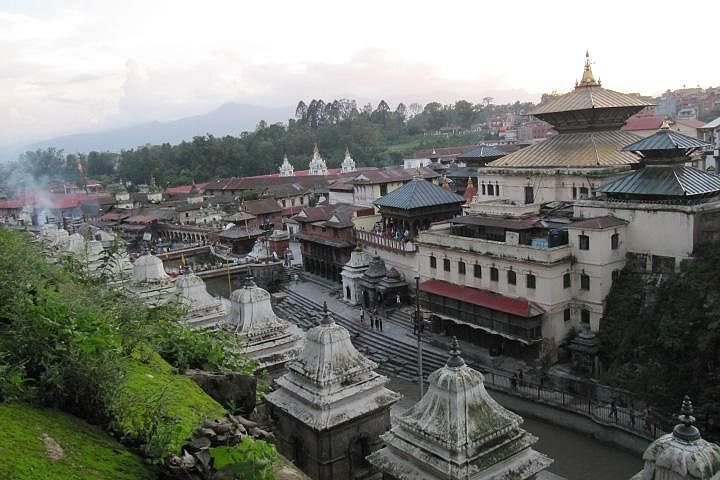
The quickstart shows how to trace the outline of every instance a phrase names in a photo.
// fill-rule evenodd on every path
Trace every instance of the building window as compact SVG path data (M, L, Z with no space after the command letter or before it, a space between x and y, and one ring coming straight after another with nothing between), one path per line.
M466 271L466 267L464 262L463 261L459 261L458 264L458 273L462 275L465 275Z
M388 191L388 189L387 184L381 184L380 187L380 195L383 196L387 195Z
M451 271L450 262L450 260L446 258L443 261L443 263L444 271L449 272Z
M585 235L580 235L578 236L579 242L579 249L582 250L589 250L589 236Z
M535 289L536 287L536 279L535 275L531 274L528 274L526 278L526 287L529 289Z
M589 310L585 309L582 309L581 312L581 322L584 324L589 324L590 322L590 314Z
M286 200L284 199L281 200L282 206L282 207L286 207Z
M589 275L583 273L582 275L581 273L581 289L586 290L590 290L590 279Z
M571 277L570 273L565 273L563 276L563 288L570 288L571 286Z
M615 250L619 248L619 235L618 233L614 233L611 237L611 249Z
M304 203L304 197L300 197L300 205L303 205Z
M437 261L436 257L432 256L430 256L430 268L433 269L437 268Z
M477 264L475 264L474 267L474 277L477 278L482 278L482 269L481 265Z
M491 196L494 196L494 187L492 184L488 184L487 187L487 194Z
M508 284L512 285L516 285L516 274L513 270L509 270L507 273L507 280Z
M294 208L295 204L295 198L292 198L291 201L291 206L293 206Z
M572 199L577 199L577 189L574 185L572 188Z
M495 194L496 196L500 196L500 187L498 183L496 181L495 190Z
M571 310L569 307L564 309L564 321L567 322L571 320Z
M587 199L588 197L589 191L587 187L580 187L579 192L580 199Z
M483 182L481 185L481 189L482 195L485 195L486 193L486 186Z
M497 268L493 267L491 267L490 272L490 277L491 281L498 281L499 276L499 272Z
M618 270L613 270L611 274L611 277L613 282L617 280L618 279L620 275L620 271Z
M524 187L524 203L526 204L530 204L534 203L534 188L531 186L528 186Z

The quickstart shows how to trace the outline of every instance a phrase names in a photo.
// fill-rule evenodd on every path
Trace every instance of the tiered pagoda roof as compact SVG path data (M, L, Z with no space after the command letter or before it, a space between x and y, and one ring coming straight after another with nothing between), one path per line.
M621 151L622 147L641 138L620 130L629 117L652 104L634 95L624 94L603 88L600 82L595 79L591 68L589 55L587 52L582 78L571 92L553 98L537 106L530 114L551 124L561 134L500 158L487 165L491 167L529 168L538 167L575 167L582 168L604 166L622 166L637 163L637 158L630 153Z
M375 372L377 364L359 353L352 344L348 330L334 322L326 307L323 318L319 325L307 331L305 345L296 360L287 364L288 373L276 380L279 388L267 396L268 402L315 430L327 430L379 409L386 408L400 399L400 395L385 388L388 378Z
M424 479L431 480L475 480L490 478L494 480L522 480L532 478L551 464L552 460L530 448L538 439L520 427L524 419L499 405L485 390L482 374L466 365L460 354L457 339L453 339L449 357L445 366L430 374L428 391L418 403L396 418L394 427L381 437L387 446L370 455L367 460L386 474L398 480Z
M720 175L684 165L690 160L690 154L699 149L706 148L710 144L671 130L665 121L663 125L655 134L627 145L623 150L635 154L646 167L603 185L599 191L612 198L652 200L660 200L676 198L694 198L718 195L720 191Z

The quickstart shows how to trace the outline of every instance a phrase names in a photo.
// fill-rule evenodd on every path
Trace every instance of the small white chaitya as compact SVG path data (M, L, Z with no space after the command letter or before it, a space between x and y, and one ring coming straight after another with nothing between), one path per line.
M294 176L294 167L290 163L288 159L286 152L283 156L283 162L280 167L279 170L279 175L283 177L288 176Z
M127 294L140 299L150 305L159 305L167 303L175 298L175 289L173 279L165 272L162 260L154 255L146 254L136 259L133 265L133 274L130 282L124 285Z
M287 362L295 358L301 346L302 333L297 326L277 317L272 309L270 293L255 284L250 276L244 280L242 287L232 292L231 297L231 311L227 321L228 326L243 338L243 346L241 352L258 363L258 370L266 369L271 370L279 369Z
M105 279L108 284L113 286L122 285L131 280L133 273L133 265L127 252L123 250L112 253L108 252L103 266L101 270L101 276Z
M388 378L375 372L377 364L364 356L353 346L348 330L335 322L325 306L325 312L320 324L307 331L304 347L296 359L286 365L288 373L276 380L278 388L267 396L266 401L272 416L277 419L276 433L280 452L288 456L312 478L324 479L341 478L377 478L365 476L374 474L363 457L380 447L378 436L389 428L389 409L402 395L385 388Z
M354 160L351 156L348 148L346 148L345 156L343 161L341 165L341 173L348 173L356 171L356 165Z
M317 145L314 146L313 156L309 164L309 175L319 175L324 176L328 175L328 171L326 163L324 159L320 155Z
M362 291L360 281L368 268L370 261L369 255L358 248L351 252L350 260L345 264L341 273L342 279L344 300L352 305L356 305L362 302Z
M678 418L681 423L675 426L672 433L664 435L653 442L645 451L643 456L644 464L643 470L634 476L630 480L715 480L720 479L720 446L702 439L699 430L694 425L693 408L690 399L686 396L682 404L681 414Z
M552 459L530 448L538 438L520 428L523 418L504 408L491 398L485 389L482 374L466 365L460 354L458 341L454 338L446 365L428 376L429 389L419 402L395 419L392 429L381 437L386 447L368 456L368 461L384 473L384 479L408 480L412 479L439 480L521 480L532 479L552 463Z
M230 301L219 297L214 297L207 292L206 286L203 280L188 269L176 279L175 284L178 301L188 309L186 316L182 319L192 328L214 328L225 321L225 317L230 313Z

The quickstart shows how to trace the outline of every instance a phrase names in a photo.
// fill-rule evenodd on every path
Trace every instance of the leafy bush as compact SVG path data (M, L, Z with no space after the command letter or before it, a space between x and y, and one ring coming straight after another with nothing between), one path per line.
M273 463L277 457L277 452L274 446L265 442L256 440L251 437L245 437L240 444L233 446L228 446L218 447L210 449L210 453L214 461L213 465L217 470L232 464L232 469L236 476L245 480L273 480L275 477L273 471Z

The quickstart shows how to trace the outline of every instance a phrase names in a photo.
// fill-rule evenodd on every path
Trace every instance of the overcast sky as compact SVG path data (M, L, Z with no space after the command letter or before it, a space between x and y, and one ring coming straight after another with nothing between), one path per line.
M294 106L299 99L348 97L375 102L384 97L389 103L438 100L448 102L464 98L477 103L489 95L502 102L518 99L538 101L541 92L569 90L581 74L585 50L589 49L594 62L593 69L605 87L620 91L658 94L668 88L720 85L714 34L690 19L718 18L720 4L717 0L676 2L595 0L582 2L520 1L489 2L479 1L274 1L46 0L0 0L0 143L132 124L150 120L167 120L208 111L229 100L269 106Z

